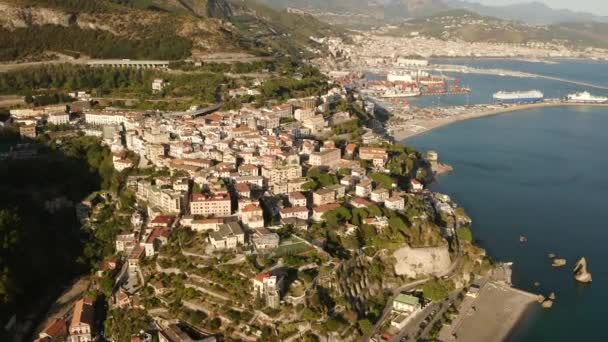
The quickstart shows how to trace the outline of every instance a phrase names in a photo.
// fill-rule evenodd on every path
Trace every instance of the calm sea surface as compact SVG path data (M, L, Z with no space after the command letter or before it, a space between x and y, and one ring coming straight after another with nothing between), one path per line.
M432 131L403 142L423 150L437 150L441 160L455 166L453 174L441 177L433 186L434 190L448 194L463 206L474 220L473 228L475 237L495 260L514 262L513 282L516 287L546 295L555 291L557 298L554 307L548 310L535 309L515 331L510 341L608 341L608 328L602 325L608 321L608 268L604 263L608 258L608 152L608 108L577 107L573 108L547 108L483 118L459 123ZM488 61L465 61L471 65L494 63L489 67L528 71L525 67L543 67L546 74L601 84L608 82L599 76L608 75L608 64L576 62L564 62L557 65L492 60ZM572 265L582 256L587 257L593 277L593 284L587 285L577 284L571 276ZM498 80L505 81L502 77L473 77L485 91L496 88ZM547 253L554 253L568 260L565 268L553 268ZM552 91L555 82L539 81L538 87L547 92ZM528 243L522 245L519 241L520 234L528 237ZM525 81L520 88L527 88ZM564 73L559 72L560 64Z

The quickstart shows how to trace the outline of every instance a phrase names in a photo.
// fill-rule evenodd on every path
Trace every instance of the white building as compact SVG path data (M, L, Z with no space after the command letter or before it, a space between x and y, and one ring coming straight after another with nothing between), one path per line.
M167 83L162 79L154 79L152 83L152 88L153 92L157 93L158 92L162 92L164 89Z
M50 113L47 119L47 122L51 124L56 125L68 124L70 121L70 116L68 113L62 112L59 112L55 113Z
M243 230L238 222L230 222L225 224L221 225L218 231L214 231L209 234L209 241L215 249L235 249L239 245L245 244L244 234Z

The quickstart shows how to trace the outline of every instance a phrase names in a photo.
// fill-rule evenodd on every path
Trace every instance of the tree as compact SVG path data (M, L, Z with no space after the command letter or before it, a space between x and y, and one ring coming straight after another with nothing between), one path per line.
M472 232L470 228L466 226L465 226L458 228L457 231L456 231L458 239L461 241L472 242L473 240L473 236Z
M364 335L367 335L371 333L373 329L373 324L367 319L361 319L363 320L359 320L358 323L359 328Z
M377 205L373 204L368 207L368 209L370 216L374 217L378 217L383 215L382 211Z
M432 279L424 284L422 288L424 297L425 297L433 301L440 301L448 297L450 289L450 285L445 282L441 280L436 279Z
M302 317L303 319L311 322L318 321L321 317L321 315L317 312L314 311L309 308L304 308L304 309L302 312Z
M407 228L406 224L403 221L400 217L396 216L389 218L389 225L391 229L395 232L402 231L400 232L405 232Z

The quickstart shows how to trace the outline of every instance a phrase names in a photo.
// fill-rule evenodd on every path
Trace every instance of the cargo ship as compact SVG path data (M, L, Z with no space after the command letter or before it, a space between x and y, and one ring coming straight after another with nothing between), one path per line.
M498 103L535 103L543 100L544 94L537 90L531 90L529 91L518 91L514 92L500 91L493 95L494 100Z
M566 102L581 103L604 103L608 102L608 97L602 96L596 96L592 95L588 92L584 91L585 92L582 92L570 94L566 96Z

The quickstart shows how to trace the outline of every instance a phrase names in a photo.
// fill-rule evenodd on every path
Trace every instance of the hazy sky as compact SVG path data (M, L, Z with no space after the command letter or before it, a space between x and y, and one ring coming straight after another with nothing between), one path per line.
M524 2L538 1L543 2L554 8L563 8L576 11L589 12L598 15L604 15L608 16L608 0L468 0L474 2L478 2L489 5L503 5Z

